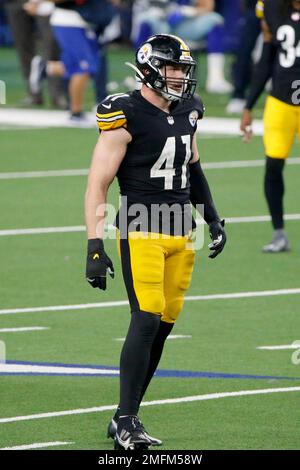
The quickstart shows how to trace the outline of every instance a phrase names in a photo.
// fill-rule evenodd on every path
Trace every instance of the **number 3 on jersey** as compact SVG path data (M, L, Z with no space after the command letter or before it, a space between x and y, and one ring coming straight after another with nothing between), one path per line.
M176 149L176 142L175 137L169 137L166 141L165 145L160 156L151 169L150 174L151 178L164 178L164 189L169 190L173 189L173 179L175 175L175 171L174 164ZM181 189L186 188L187 182L187 165L191 157L191 135L183 135L181 139L186 149L186 153L184 162L182 166L181 181Z
M278 28L277 35L277 40L281 42L281 47L285 52L279 54L279 61L281 66L285 68L289 68L294 65L297 57L300 57L300 41L296 45L296 35L295 31L293 27L289 25L283 25Z

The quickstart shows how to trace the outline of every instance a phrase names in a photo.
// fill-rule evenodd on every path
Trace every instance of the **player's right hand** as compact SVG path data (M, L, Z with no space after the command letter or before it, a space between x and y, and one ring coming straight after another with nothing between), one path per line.
M248 109L244 109L241 119L240 125L240 129L242 133L243 142L248 143L251 141L253 133L252 130L252 114L250 110Z
M208 257L212 259L219 255L223 250L227 240L226 234L224 228L225 224L225 220L220 220L222 221L217 220L209 224L209 232L212 242L208 246L211 251L211 253Z
M106 277L108 272L113 279L114 277L114 269L113 264L111 260L105 252L104 248L103 239L89 239L88 242L87 258L86 269L86 278L87 280L93 288L98 288L106 291Z

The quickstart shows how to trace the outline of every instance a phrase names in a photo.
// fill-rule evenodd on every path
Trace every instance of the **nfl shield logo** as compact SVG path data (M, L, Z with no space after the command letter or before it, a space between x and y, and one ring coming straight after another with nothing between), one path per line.
M174 120L173 116L168 116L167 119L169 124L172 125L174 124Z
M291 16L291 19L294 21L299 21L300 19L300 13L298 12L293 12Z
M195 110L193 110L189 115L189 121L192 127L195 127L196 124L199 116L197 111Z

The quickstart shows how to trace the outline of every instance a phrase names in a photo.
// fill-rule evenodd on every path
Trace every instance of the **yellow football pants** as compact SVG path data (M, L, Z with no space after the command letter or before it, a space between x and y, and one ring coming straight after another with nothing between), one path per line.
M265 152L268 157L275 158L284 159L288 157L296 135L297 134L300 140L300 106L296 106L290 105L271 96L267 98L264 114L264 140Z
M191 280L194 263L195 253L192 243L187 236L178 237L140 232L130 232L127 239L120 239L118 233L118 251L121 259L123 275L132 312L140 310L161 315L161 320L173 324L177 319L183 306L185 292L189 287Z

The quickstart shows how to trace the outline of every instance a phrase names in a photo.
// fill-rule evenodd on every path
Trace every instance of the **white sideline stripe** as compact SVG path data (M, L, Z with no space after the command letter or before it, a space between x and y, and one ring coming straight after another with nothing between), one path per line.
M97 308L115 307L122 306L126 306L130 303L124 299L120 301L113 301L94 303L69 305L51 306L27 308L5 309L0 309L0 315L8 314L29 313L52 311L60 311L77 310ZM290 295L295 295L300 294L300 288L292 288L290 289L285 289L261 291L243 292L232 293L216 294L193 296L186 296L184 301L203 301L208 300L231 299L245 298Z
M90 368L88 367L76 367L54 366L50 366L19 364L12 364L0 363L0 373L6 373L10 374L17 373L17 374L22 373L28 374L32 373L47 374L61 374L96 375L104 375L109 374L118 376L120 371L113 369Z
M300 347L300 341L298 345L293 344L287 345L269 346L263 346L257 347L257 349L264 350L284 350L295 349L299 349Z
M40 128L39 127L27 126L28 127L24 126L2 126L1 124L0 129L0 131L14 131L14 133L17 129L17 131L22 130L20 131L29 130L40 130ZM46 129L47 129L47 127L43 128ZM231 137L231 138L233 137L229 136L227 137ZM215 139L215 136L214 137Z
M86 122L83 124L71 122L68 118L68 114L66 111L54 110L41 110L10 108L6 108L1 109L0 121L0 125L11 125L24 127L25 122L27 127L49 128L53 127L58 128L91 128L97 131L96 113L90 112L86 113ZM197 130L200 134L223 135L240 136L240 118L223 118L208 117L198 122ZM253 120L253 129L254 135L258 136L263 134L263 124L262 120Z
M16 229L0 230L0 236L30 235L41 234L64 233L70 233L85 232L87 228L83 225L78 226L72 226L50 227L20 229ZM268 222L271 220L270 215L263 215L261 216L235 217L225 217L226 223L230 224L245 223ZM300 214L287 214L284 216L284 220L295 221L300 220ZM107 227L109 231L115 231L115 227L110 224ZM202 219L196 219L196 224L204 223Z
M79 176L84 176L88 175L89 171L88 169L67 169L63 170L53 170L22 172L4 172L0 173L0 180L22 179L31 178L56 177ZM265 161L261 159L259 160L250 160L234 161L216 162L212 162L202 163L202 167L207 170L218 169L243 168L260 167L265 166ZM300 158L291 158L286 161L290 165L300 165Z
M74 444L74 442L66 441L67 442L59 441L55 442L54 440L54 442L36 443L26 445L22 445L10 447L0 448L0 451L5 450L24 450L37 449L41 448L57 446L68 445Z
M0 329L0 333L15 332L20 332L35 331L48 330L51 328L47 327L20 327L16 328L4 328ZM1 364L0 366L1 368Z
M192 338L192 335L169 335L167 338L167 340L184 339L188 339ZM116 341L125 341L125 337L121 338L115 338Z
M239 391L218 393L190 396L171 399L157 400L146 402L142 402L140 406L150 406L174 404L202 401L224 398L256 395L277 393L298 392L300 391L300 387L289 387L285 388L274 388L250 390ZM46 418L79 414L83 414L115 410L118 404L98 407L77 409L62 411L37 414L4 418L0 418L0 423L4 423L22 421Z

